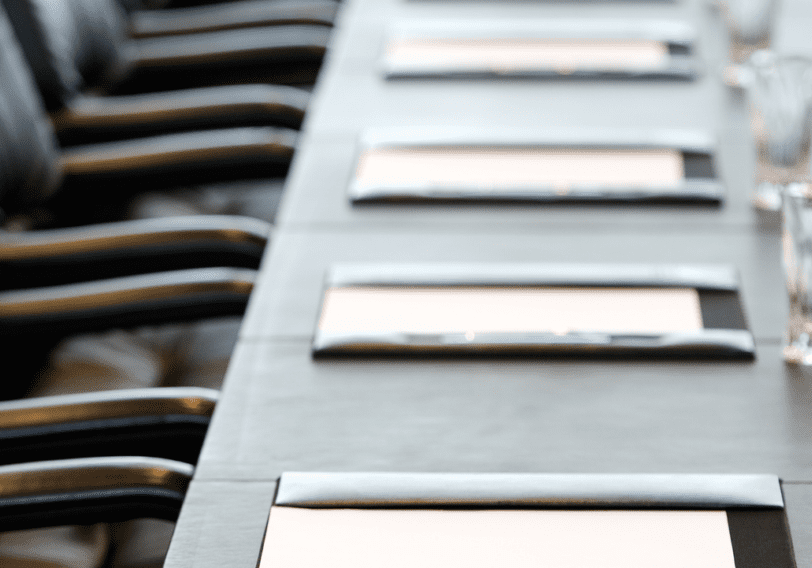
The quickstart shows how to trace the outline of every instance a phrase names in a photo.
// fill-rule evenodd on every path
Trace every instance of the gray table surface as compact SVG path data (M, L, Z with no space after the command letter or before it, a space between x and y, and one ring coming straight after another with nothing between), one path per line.
M448 228L442 232L399 227L386 232L357 232L281 231L276 235L273 250L265 259L241 332L243 339L311 338L320 308L326 273L330 265L337 262L370 262L603 263L661 263L728 264L737 268L740 276L741 296L750 327L757 339L779 340L783 333L788 305L780 264L780 244L778 235L744 228L736 230L675 230L646 231L614 226L596 227L590 224L581 223L569 227L530 231L523 228L510 229L485 227L477 232Z
M201 458L197 480L273 481L284 471L441 471L774 473L789 481L812 480L812 414L808 408L812 394L812 374L781 365L779 343L761 343L756 362L582 361L547 359L442 359L404 360L381 358L326 359L312 360L307 340L245 341L240 347Z
M169 568L255 567L277 477L285 470L640 472L708 472L775 473L783 478L787 512L799 567L812 568L812 372L786 366L779 355L787 307L780 267L780 228L774 217L756 215L748 206L753 156L742 99L719 84L716 76L724 61L725 37L717 14L703 1L647 2L348 0L344 5L289 180L276 235L266 256L215 416L167 558ZM728 263L740 269L744 307L758 346L756 362L724 362L424 359L312 360L309 348L328 265L341 261L630 262ZM721 208L673 207L349 206L345 194L360 136L369 129L472 127L485 129L632 128L639 129L690 128L706 131L719 140L719 165L729 196ZM386 37L394 23L579 17L677 19L692 22L701 34L697 50L707 72L696 82L383 81L378 66ZM811 53L812 7L803 0L784 2L775 43L785 52Z
M166 567L183 566L229 567L236 566L255 567L260 553L269 510L276 484L272 482L194 481L187 495L185 506L173 538L173 546ZM789 522L792 529L793 544L798 562L798 568L809 568L812 563L812 486L808 484L784 483L783 488Z

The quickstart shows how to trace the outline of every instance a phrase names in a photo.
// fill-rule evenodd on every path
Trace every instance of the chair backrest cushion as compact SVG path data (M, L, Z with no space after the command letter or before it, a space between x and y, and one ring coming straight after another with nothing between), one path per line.
M61 183L61 173L59 150L51 124L46 115L40 97L5 13L0 8L0 169L0 197L5 207L10 203L27 204L39 202L53 193Z
M122 6L115 0L71 0L71 5L74 10L79 37L76 62L78 70L87 84L104 86L107 80L114 80L120 71L119 67L125 60L122 51L127 43L127 16ZM50 0L64 2L67 0Z
M2 0L28 63L31 67L45 103L49 109L58 109L77 92L81 84L81 76L76 66L76 59L79 35L75 17L70 5L63 0Z

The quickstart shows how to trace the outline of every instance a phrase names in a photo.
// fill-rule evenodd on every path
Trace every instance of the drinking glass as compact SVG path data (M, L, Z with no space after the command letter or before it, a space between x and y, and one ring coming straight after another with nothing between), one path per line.
M786 361L793 364L808 365L812 364L812 290L809 285L812 281L812 190L807 183L796 183L786 186L783 202L783 265L789 299L789 317L783 354Z
M776 16L778 5L778 0L721 0L720 8L727 25L729 40L729 60L734 64L740 64L746 62L755 51L768 48L770 44L773 26Z
M751 126L757 153L753 205L758 209L780 211L782 188L791 183L809 181L810 119L810 105L812 101L812 60L804 57L783 57L765 50L754 53L747 64L751 77L748 86Z

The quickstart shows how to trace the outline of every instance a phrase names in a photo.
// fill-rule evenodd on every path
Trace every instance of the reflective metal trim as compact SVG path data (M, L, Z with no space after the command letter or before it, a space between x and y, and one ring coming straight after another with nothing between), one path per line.
M195 469L191 465L166 459L139 457L108 457L36 462L0 467L0 498L8 498L121 488L147 487L168 489L184 493Z
M522 507L527 508L685 508L708 509L733 508L784 508L784 503L778 477L773 475L681 474L532 474L442 473L318 473L286 472L281 476L275 505L308 508L410 508L456 506L486 508Z
M137 416L176 415L211 416L219 396L218 392L212 389L189 387L162 387L64 395L0 402L0 428L5 429L36 427L85 421Z
M559 78L606 80L623 78L632 79L650 79L667 78L687 80L693 80L699 77L701 68L693 59L682 56L670 56L668 66L649 69L589 70L575 70L564 72L547 69L528 70L466 69L462 70L454 67L429 69L417 63L410 65L385 60L382 69L384 77L391 80L398 79L423 79L442 78L452 80L470 79L477 80L512 78L519 79L561 79Z
M223 63L253 57L272 58L265 63L270 64L277 58L308 56L321 57L329 44L332 28L319 25L288 25L281 26L249 28L208 32L203 34L144 38L130 44L132 52L128 56L129 61L135 68L163 67Z
M185 120L197 117L205 117L252 112L261 112L267 114L290 114L302 118L311 96L306 91L282 85L257 85L245 85L188 89L183 91L161 93L160 97L148 94L108 97L80 96L70 100L67 107L52 116L57 131L72 128L103 127L110 128L116 125L138 125Z
M281 128L263 127L244 127L157 136L144 139L73 147L63 152L61 163L63 169L67 175L83 175L163 166L175 163L181 164L191 161L200 162L213 161L244 156L247 152L260 150L274 156L292 157L298 135L296 131Z
M4 261L78 254L99 251L122 250L154 245L210 240L238 243L249 243L261 246L266 245L272 229L271 225L261 220L238 216L197 215L177 217L118 222L74 228L39 231L24 233L4 233L0 239L0 262Z
M604 354L631 352L656 355L674 355L678 354L732 356L755 355L755 343L750 331L730 329L706 329L695 333L671 333L659 335L617 335L602 333L583 333L573 332L564 334L544 333L481 333L471 337L461 333L432 335L428 334L384 334L360 336L351 334L317 331L313 343L313 353L318 354L350 354L354 353L375 354L419 353L434 354L554 354L581 353Z
M379 129L375 128L366 130L359 139L361 149L378 148L473 146L516 148L541 147L602 148L672 148L701 153L715 153L718 143L711 133L702 130L668 129L645 130L630 128L581 128L536 130L509 128L493 129L434 127L430 128L410 127L411 128Z
M197 269L167 272L112 279L85 283L0 293L0 318L26 316L63 312L67 312L140 302L150 301L215 292L250 295L256 276L256 271L247 269L236 269L217 268L213 269Z
M327 285L335 287L358 286L492 286L564 286L568 285L587 286L650 286L667 287L671 286L724 291L738 291L739 281L735 268L729 265L618 264L534 263L516 264L496 263L343 263L332 266L327 277Z
M448 200L461 201L538 202L645 202L668 201L707 202L717 203L723 200L725 191L721 183L711 179L705 180L692 180L675 187L664 188L650 187L636 187L603 189L599 187L572 187L562 191L553 187L513 188L426 186L412 185L351 182L348 193L351 200L356 203L373 202L434 201Z

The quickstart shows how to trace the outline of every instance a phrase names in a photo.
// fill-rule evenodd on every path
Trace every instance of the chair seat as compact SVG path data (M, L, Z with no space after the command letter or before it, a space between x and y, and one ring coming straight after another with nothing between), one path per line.
M31 390L30 396L49 396L74 393L162 386L198 386L216 389L220 387L239 333L241 318L237 316L199 321L187 324L171 324L125 331L119 330L70 337L60 342L51 353L48 363Z
M110 531L108 525L99 523L95 525L58 527L7 532L0 534L0 564L5 568L97 568L104 563L110 544Z
M141 519L112 525L112 538L115 545L112 560L109 564L111 568L162 568L168 550L175 524L169 521L154 519Z
M140 194L131 201L127 218L137 219L180 216L185 215L245 215L273 223L283 194L284 180L280 179L267 179L247 180L192 186L182 190L174 190L170 192L152 192Z
M69 337L61 342L52 353L45 369L39 376L30 393L33 397L134 388L154 387L160 385L169 368L172 345L171 335L177 335L181 332L165 333L164 342L146 340L134 332L116 330L108 332Z

